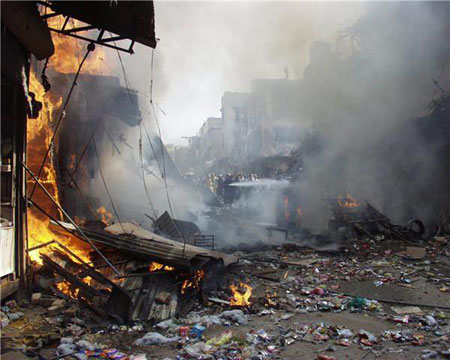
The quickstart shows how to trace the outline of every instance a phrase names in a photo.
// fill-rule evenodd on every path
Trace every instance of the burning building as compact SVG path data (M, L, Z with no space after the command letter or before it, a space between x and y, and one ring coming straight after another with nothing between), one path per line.
M58 205L61 201L57 181L57 159L52 152L59 122L63 119L70 95L64 99L61 92L50 91L50 85L45 74L38 78L36 65L29 66L29 60L32 55L40 61L49 57L48 68L65 73L73 73L72 77L68 76L66 84L71 80L75 83L74 77L80 64L76 57L77 38L91 43L89 52L94 50L94 43L132 52L133 44L138 42L152 47L156 46L152 3L123 3L113 8L108 3L44 2L38 11L36 2L2 2L2 25L5 29L2 39L2 93L2 240L11 256L2 257L2 298L17 289L19 280L25 281L25 274L28 268L27 254L30 248L51 241L56 235L48 229L49 219L33 207L27 212L28 204L35 204L51 216L61 218L62 213L49 199L43 187ZM36 174L43 188L38 187L29 176L27 181L22 164L26 164ZM102 37L108 30L118 35L112 39L120 45L112 45L108 38ZM130 43L126 49L120 48L121 40L128 39ZM95 68L95 61L87 62L85 70ZM90 30L98 33L96 38L91 38L85 33ZM50 37L49 28L54 32ZM54 21L63 18L64 22ZM35 256L30 251L30 258ZM57 51L53 58L55 46ZM11 103L11 107L3 106Z

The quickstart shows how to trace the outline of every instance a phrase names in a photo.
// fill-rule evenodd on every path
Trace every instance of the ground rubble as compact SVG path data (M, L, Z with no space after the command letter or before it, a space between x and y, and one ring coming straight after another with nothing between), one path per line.
M241 257L239 263L228 270L216 290L209 292L209 298L184 315L154 324L144 323L117 324L96 315L72 299L63 299L35 293L29 302L8 302L2 308L2 351L11 350L20 351L32 359L66 358L71 359L279 359L353 359L450 358L450 266L449 237L439 237L424 243L409 244L427 249L423 257L411 258L405 243L388 239L369 240L355 239L347 243L338 251L319 251L290 243L255 253L235 254ZM247 306L231 306L232 295L229 284L245 284L253 289ZM238 293L244 289L238 285Z

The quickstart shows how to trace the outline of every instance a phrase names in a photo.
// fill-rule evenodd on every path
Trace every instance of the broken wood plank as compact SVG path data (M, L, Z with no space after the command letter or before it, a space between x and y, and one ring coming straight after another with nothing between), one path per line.
M360 224L356 223L352 223L352 224L357 230L361 232L367 236L372 240L376 240L374 236L367 230L363 228Z
M68 256L64 255L65 261L70 262L71 266L78 267L81 269L80 273L80 277L84 277L84 275L88 275L95 280L103 285L107 286L108 285L114 288L118 288L119 291L123 291L120 286L115 283L93 268L86 263L68 248L59 242L55 241L61 248L78 260L82 264L78 264L72 261ZM61 257L62 253L58 252Z
M79 303L84 306L90 309L95 313L100 316L105 318L109 315L101 308L96 306L81 298L78 298Z
M217 298L210 297L209 299L208 297L208 301L210 301L214 303L225 305L230 305L229 301L227 301Z
M52 244L56 242L55 240L53 240L40 244L28 249L28 253L42 248Z
M44 254L40 254L41 257L46 265L47 265L66 280L70 283L84 292L90 296L104 296L106 295L88 285L66 270L48 256Z
M272 277L265 275L255 274L257 275L252 275L258 278L271 281L278 282L280 281L280 278L278 277Z

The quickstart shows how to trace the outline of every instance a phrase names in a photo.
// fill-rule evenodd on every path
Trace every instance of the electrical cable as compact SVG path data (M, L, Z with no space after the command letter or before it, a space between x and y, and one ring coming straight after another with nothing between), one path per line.
M73 91L77 80L83 65L87 58L90 53L95 50L95 45L91 42L87 47L87 51L82 60L80 64L76 74L73 80L71 87L67 96L54 130L53 134L48 147L45 154L37 175L37 178L40 179L41 174L51 149L53 146L56 135L59 127L62 121L65 116L65 111L67 107ZM31 200L36 189L37 183L35 183L32 190L30 196Z
M88 208L94 216L98 222L100 220L97 213L95 212L90 203L84 195L82 191L66 166L63 166L65 171L69 175L70 179L69 185L71 182L75 188L79 193L83 201L84 201Z
M118 56L122 71L123 72L124 80L128 94L129 97L132 104L136 107L137 107L137 104L135 104L130 92L128 79L123 63L120 53L118 49L115 41L113 41L114 46L116 47L116 51ZM112 37L112 33L108 32L111 37Z
M165 174L163 172L159 163L157 155L152 142L150 138L149 134L145 125L145 123L142 123L144 128L145 133L153 154L159 170L161 174L161 178L163 179L165 178ZM162 179L161 181L163 181Z
M94 129L91 136L89 138L79 158L72 173L71 172L71 177L75 177L75 175L84 156L93 138L95 133L97 130L100 123L100 117L97 121L96 127Z
M140 127L139 150L141 167L143 183L146 195L149 202L151 206L155 219L155 221L158 226L159 227L157 214L150 197L147 186L145 178L144 166L143 164L142 145L142 124Z
M162 170L161 168L154 148L148 132L146 128L145 123L143 123L144 129L146 133L147 139L150 145L162 177L164 181L166 195L170 213L173 219L174 219L174 216L173 210L169 195L166 174L164 147L161 136L161 132L156 112L153 101L153 89L154 61L154 49L152 49L151 66L150 93L150 102L154 115L158 130L161 150L162 160ZM117 51L123 74L125 83L131 103L137 107L132 98L129 88L128 78L119 52ZM145 180L145 175L143 171L142 148L142 127L140 130L140 145L141 167L143 173L143 177L144 189L146 189L146 193L152 208L154 211L154 208L149 196L148 191ZM183 239L183 256L184 258L186 243L186 239L183 232L178 228L178 226L174 220L174 224L178 231L181 235ZM154 212L155 216L156 218L156 212Z
M112 197L110 193L107 185L105 179L101 166L100 160L95 140L95 136L93 136L92 141L92 143L94 147L94 151L98 162L99 170L103 183L110 201L112 208L117 219L122 229L123 233L126 233L114 204Z
M175 225L178 231L182 236L183 240L183 251L182 253L184 258L185 253L186 243L186 238L183 232L179 228L175 220L175 219L170 199L167 183L166 170L165 161L164 146L162 140L161 131L156 111L153 100L154 71L154 49L152 49L151 64L150 92L150 104L153 111L154 116L158 131L160 143L162 159L162 162L164 174L163 178L165 186L165 190L168 204L171 215Z

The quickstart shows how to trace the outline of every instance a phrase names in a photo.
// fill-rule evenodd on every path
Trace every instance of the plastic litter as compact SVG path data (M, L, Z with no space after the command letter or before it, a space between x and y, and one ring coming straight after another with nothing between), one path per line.
M101 348L99 345L95 344L93 344L85 340L78 340L80 341L76 342L77 347L83 349L87 350L94 351Z
M70 337L64 337L60 339L60 343L63 344L72 344L74 343L74 339Z
M57 354L60 356L66 356L75 352L77 349L76 345L72 343L63 343L59 345L57 349Z
M179 336L173 337L166 337L159 333L155 332L150 332L146 334L141 338L135 340L134 344L139 345L158 345L165 344L171 342L175 342L179 340L180 338Z
M197 324L193 327L192 328L190 332L190 336L193 338L201 338L202 335L206 328L203 326Z
M228 343L231 339L233 334L232 331L228 330L223 332L217 336L212 338L206 342L206 345L211 346L216 346L214 347L221 346L222 346Z
M184 350L189 356L199 359L199 358L204 359L208 359L212 358L212 356L209 352L211 351L213 347L203 342L197 342L197 343L185 347Z
M169 319L158 323L154 326L157 329L165 330L172 329L177 329L181 326L172 320L174 319Z
M236 309L238 310L231 310L225 311L223 312L219 315L221 319L227 319L234 322L239 324L240 325L244 325L248 323L248 317L244 314L242 310Z
M147 358L146 354L138 354L136 355L131 355L129 356L129 360L147 360ZM168 358L164 359L165 360Z
M425 321L428 326L435 326L437 325L437 321L435 320L433 316L429 315L425 316Z
M12 313L10 312L7 314L10 320L11 321L15 321L23 317L24 315L24 313L20 312L16 312Z
M353 337L353 332L349 329L344 328L342 329L338 329L337 332L339 337L344 338L349 338Z

